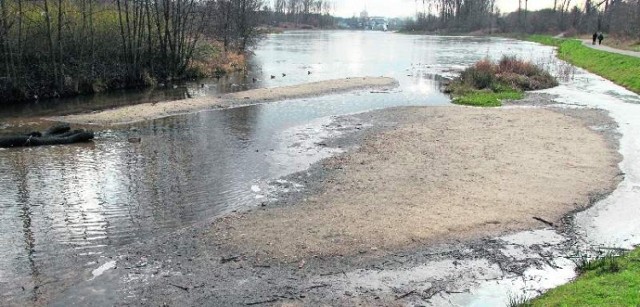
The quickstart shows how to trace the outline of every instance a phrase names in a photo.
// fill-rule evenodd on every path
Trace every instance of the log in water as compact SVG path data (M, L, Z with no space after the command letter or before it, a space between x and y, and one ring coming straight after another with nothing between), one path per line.
M21 135L4 137L0 137L0 148L23 147L34 146L69 144L85 142L91 141L94 137L94 133L92 131L76 130L71 131L69 124L59 124L47 129L44 133L36 132L32 132L27 135Z

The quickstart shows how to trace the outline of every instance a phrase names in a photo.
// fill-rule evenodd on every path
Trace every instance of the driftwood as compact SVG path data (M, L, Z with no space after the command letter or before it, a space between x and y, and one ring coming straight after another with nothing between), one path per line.
M57 135L69 132L71 129L70 125L65 123L61 123L53 126L45 130L41 135L46 137L49 136Z
M548 225L548 226L553 227L554 227L554 223L548 221L539 217L535 217L534 215L533 219L534 219Z
M91 141L94 137L94 133L92 131L76 130L71 131L69 124L60 124L47 129L44 133L36 132L32 132L26 135L22 135L5 137L0 137L0 148L22 147L29 146L35 146L54 145L78 143Z

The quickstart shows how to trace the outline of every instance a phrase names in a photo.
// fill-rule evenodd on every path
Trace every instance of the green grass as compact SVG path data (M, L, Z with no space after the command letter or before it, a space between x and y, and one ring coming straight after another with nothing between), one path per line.
M540 297L529 302L530 306L640 306L640 249L635 250L623 256L615 257L609 255L597 260L582 268L582 276L570 283L549 291Z
M516 100L524 98L524 93L516 91L495 92L489 91L483 91L479 90L477 91L471 91L461 96L454 97L453 103L465 105L485 107L496 107L502 105L501 100L508 99L512 100Z
M540 297L529 302L519 302L519 306L640 306L640 248L634 251L619 257L608 255L594 261L583 259L578 263L578 269L581 274L575 281L551 290ZM581 41L570 39L559 39L541 35L534 35L526 38L527 40L558 47L558 57L576 66L581 67L623 86L632 91L640 94L640 58L617 54L593 49L583 45Z
M527 40L544 44L558 47L558 57L574 65L585 69L591 72L599 75L636 93L640 93L640 58L597 50L584 46L581 41L570 39L558 39L547 36L539 35L532 35L527 38Z

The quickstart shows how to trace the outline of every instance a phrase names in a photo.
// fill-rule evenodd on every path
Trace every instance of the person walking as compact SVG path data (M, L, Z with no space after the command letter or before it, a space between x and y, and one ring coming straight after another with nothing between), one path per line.
M604 38L603 34L601 31L600 34L598 36L599 45L601 45Z
M592 45L595 45L596 43L596 41L598 37L598 33L596 32L594 32L592 38Z

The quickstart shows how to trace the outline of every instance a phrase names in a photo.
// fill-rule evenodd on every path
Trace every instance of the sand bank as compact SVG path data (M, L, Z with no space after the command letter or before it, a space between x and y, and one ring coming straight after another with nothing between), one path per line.
M516 109L454 107L405 108L381 111L376 121L390 120L399 123L395 128L366 136L358 150L326 160L324 164L328 174L317 193L311 195L299 204L269 208L226 219L214 226L213 235L238 248L277 258L298 259L315 255L325 256L345 255L374 250L395 250L413 245L472 238L547 226L533 217L557 224L566 214L590 205L594 196L612 191L620 180L617 164L621 157L603 135L587 127L584 120L547 109L536 108ZM583 110L589 114L598 114L596 110Z
M206 97L156 103L148 103L129 106L86 114L69 115L65 116L48 118L50 120L79 124L108 125L113 125L130 123L201 111L214 108L226 108L282 100L308 97L371 88L388 88L397 86L398 82L394 78L378 77L360 77L354 78L337 79L283 87L258 89L223 95L219 97Z

